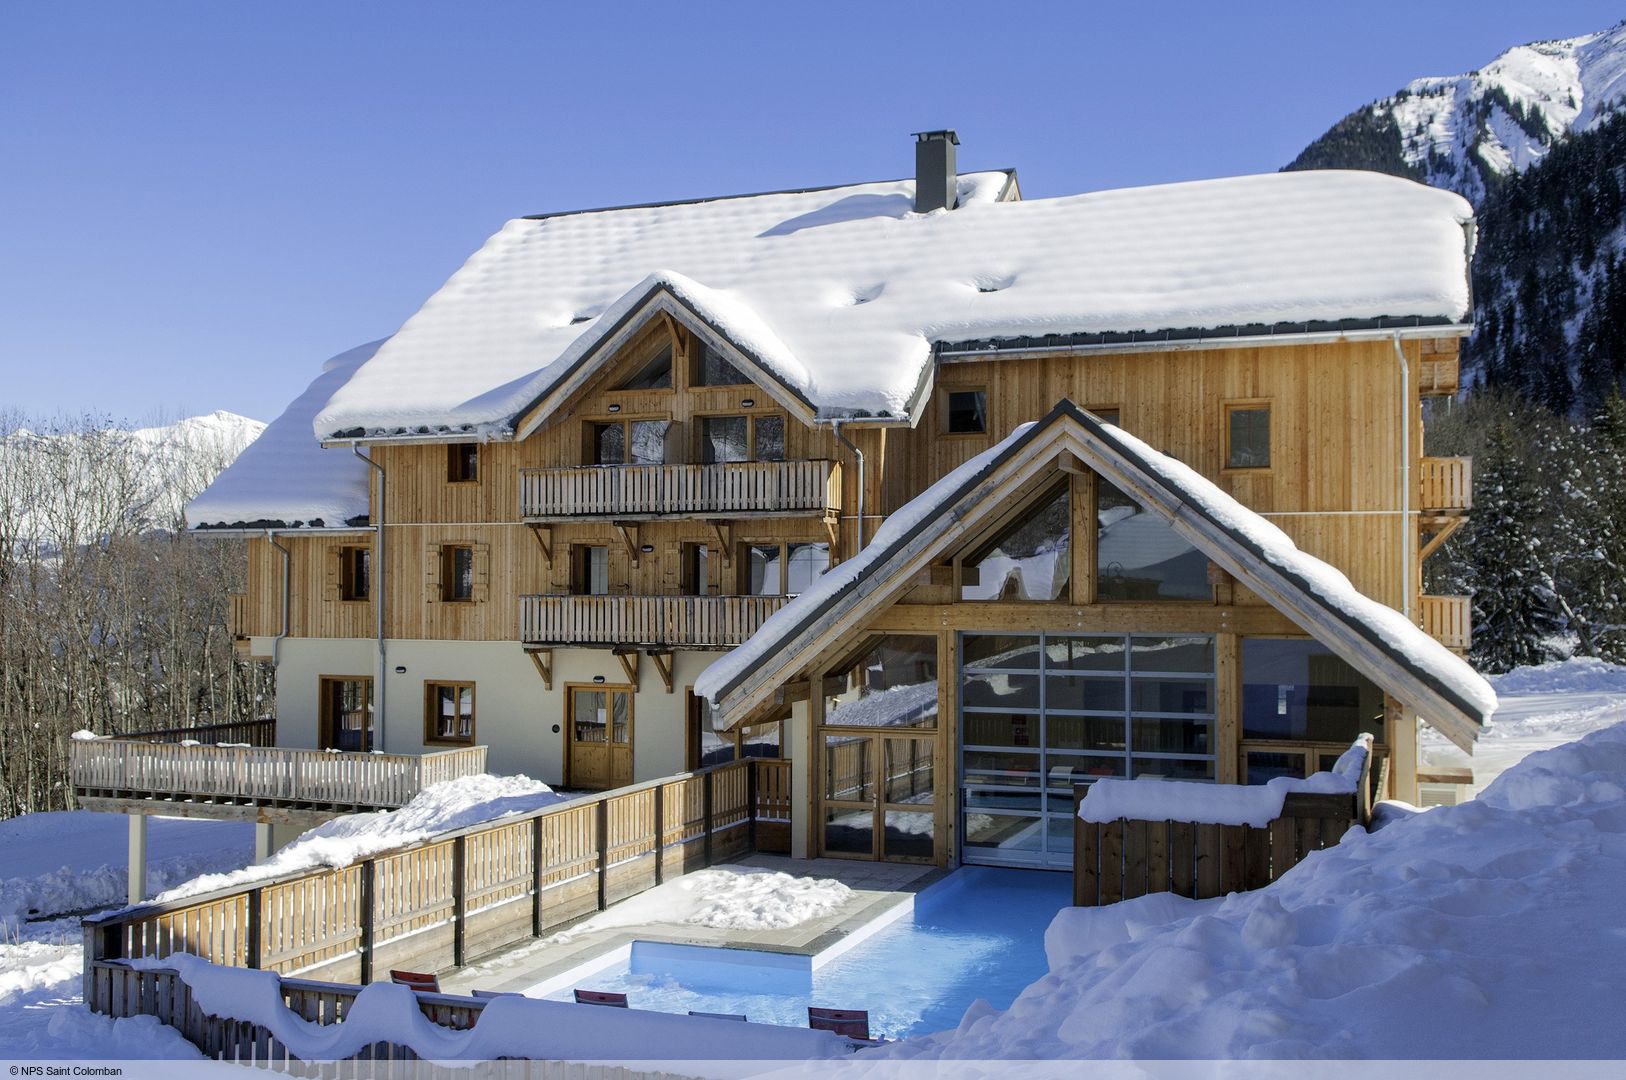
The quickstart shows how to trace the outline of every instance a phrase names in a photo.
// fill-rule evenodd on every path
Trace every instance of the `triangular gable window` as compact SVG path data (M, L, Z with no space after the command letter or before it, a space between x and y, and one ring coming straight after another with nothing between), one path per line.
M750 384L750 380L721 353L709 344L701 343L695 352L690 381L691 386L729 386Z
M1004 529L961 561L961 600L1052 601L1069 599L1071 524L1069 487L1065 480L1051 488Z
M636 390L671 389L673 385L673 347L669 344L662 349L630 378L616 388L620 390Z
M1101 601L1211 601L1214 593L1208 579L1208 558L1175 531L1171 523L1151 512L1098 475L1096 479L1097 543L1097 598Z

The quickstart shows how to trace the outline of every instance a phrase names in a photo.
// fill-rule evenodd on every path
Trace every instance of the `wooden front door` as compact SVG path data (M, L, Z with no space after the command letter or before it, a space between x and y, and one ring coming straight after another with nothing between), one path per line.
M590 789L605 789L631 784L633 775L632 742L632 687L591 685L567 687L567 787Z

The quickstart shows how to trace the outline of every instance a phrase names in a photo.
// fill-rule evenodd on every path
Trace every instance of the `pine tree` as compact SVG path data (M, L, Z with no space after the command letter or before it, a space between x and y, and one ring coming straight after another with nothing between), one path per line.
M1474 591L1474 621L1472 659L1480 669L1498 673L1516 666L1539 663L1548 657L1544 640L1560 628L1555 613L1557 597L1538 529L1543 516L1543 501L1535 476L1527 435L1507 413L1498 417L1488 434L1482 458L1476 462L1475 509L1463 546Z
M1617 391L1605 399L1593 424L1572 429L1564 452L1554 456L1565 472L1553 533L1556 576L1556 598L1569 630L1576 635L1579 652L1617 662L1626 661L1626 402Z

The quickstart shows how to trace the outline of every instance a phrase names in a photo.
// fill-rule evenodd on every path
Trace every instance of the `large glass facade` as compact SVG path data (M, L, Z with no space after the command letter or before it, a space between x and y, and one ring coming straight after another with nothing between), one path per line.
M1242 642L1242 721L1248 783L1263 783L1277 776L1301 776L1326 766L1361 733L1371 733L1380 743L1384 736L1384 699L1382 690L1319 642L1307 640L1248 638Z
M1100 777L1162 777L1212 781L1215 777L1215 649L1210 635L1047 635L1025 636L967 634L961 635L961 770L964 861L1064 867L1071 865L1073 786Z
M1212 591L1207 575L1208 559L1175 531L1165 519L1144 509L1126 494L1097 477L1097 597L1102 601L1211 601Z
M826 696L823 726L936 728L937 724L937 637L929 635L888 635L872 641L846 674L845 689L839 694Z
M961 588L961 600L1055 601L1067 599L1070 574L1070 505L1068 489L1065 483L1049 494L992 541L961 562L965 580Z

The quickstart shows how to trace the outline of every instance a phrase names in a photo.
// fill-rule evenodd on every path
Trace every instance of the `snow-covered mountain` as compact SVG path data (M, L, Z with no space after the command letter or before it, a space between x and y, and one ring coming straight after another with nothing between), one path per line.
M1512 47L1480 69L1460 75L1417 78L1399 92L1349 114L1301 154L1288 168L1361 167L1403 175L1457 191L1478 205L1502 178L1521 172L1545 158L1557 140L1570 132L1588 132L1626 104L1626 21L1604 31L1568 39L1536 42Z

